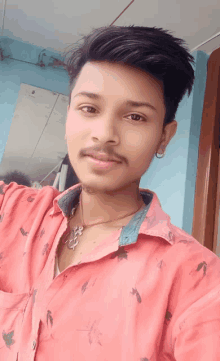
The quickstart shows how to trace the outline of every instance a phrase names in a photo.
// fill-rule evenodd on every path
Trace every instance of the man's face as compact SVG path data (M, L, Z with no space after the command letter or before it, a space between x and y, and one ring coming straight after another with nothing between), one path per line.
M66 123L66 131L68 152L71 163L80 181L83 185L101 192L118 190L133 184L139 184L140 178L147 170L161 141L165 109L162 84L150 75L126 65L103 62L101 63L87 63L82 69L71 96L71 103L68 109ZM119 159L121 163L115 163L109 168L103 169L93 164L91 157L84 155L94 150L104 152ZM97 93L101 98L94 98L83 95L76 95L81 92ZM150 106L139 106L125 103L129 100L136 102L149 103Z

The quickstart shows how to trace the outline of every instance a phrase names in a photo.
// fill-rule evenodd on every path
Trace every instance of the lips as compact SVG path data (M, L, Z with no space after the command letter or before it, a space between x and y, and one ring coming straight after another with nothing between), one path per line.
M119 163L120 163L120 161L113 157L109 157L108 155L100 153L89 153L91 154L86 154L89 156L95 159L105 162L113 161Z

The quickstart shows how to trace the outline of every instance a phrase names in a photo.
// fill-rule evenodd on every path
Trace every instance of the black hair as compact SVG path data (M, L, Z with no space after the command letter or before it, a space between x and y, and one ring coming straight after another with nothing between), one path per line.
M186 92L190 95L193 86L194 78L194 70L192 66L194 59L188 50L184 40L175 37L166 30L154 27L143 27L131 25L126 27L122 26L112 26L97 28L93 29L88 35L82 36L83 44L79 45L75 44L72 49L64 54L66 65L66 69L69 75L69 85L70 89L69 100L70 105L72 91L83 67L88 62L109 62L124 63L140 69L152 75L157 79L163 82L163 90L166 109L166 113L164 121L164 126L174 120L177 109L179 104Z
M10 184L11 182L15 182L19 185L23 185L29 187L31 187L32 186L31 181L29 177L23 173L15 170L15 171L8 172L5 176L1 177L5 184Z

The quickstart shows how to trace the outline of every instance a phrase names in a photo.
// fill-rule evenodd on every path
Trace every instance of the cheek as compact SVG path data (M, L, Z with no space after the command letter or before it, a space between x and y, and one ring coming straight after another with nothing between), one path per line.
M80 137L84 131L83 124L77 116L76 114L71 114L71 112L70 112L66 119L66 124L65 124L67 139L69 138L71 140L76 139Z
M126 134L126 143L130 146L134 147L140 145L140 146L145 143L146 137L145 133L141 131L137 131L133 130L131 131L127 131Z
M76 119L71 113L70 111L66 119L66 123L65 125L66 129L66 133L67 137L71 137L71 136L76 130L76 124L80 124L76 121Z
M141 161L141 159L145 159L145 163L149 157L150 159L154 153L157 146L158 140L155 131L148 129L148 131L144 130L140 131L137 131L127 132L125 142L126 140L126 149L131 158L131 160L137 161Z

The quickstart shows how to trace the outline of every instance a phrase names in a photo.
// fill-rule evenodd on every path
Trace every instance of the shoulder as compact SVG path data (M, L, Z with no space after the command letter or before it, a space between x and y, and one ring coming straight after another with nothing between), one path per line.
M172 241L172 245L167 253L167 261L169 261L175 269L176 272L184 272L184 275L188 274L191 277L197 277L201 274L211 279L215 282L215 276L218 277L220 276L220 260L218 256L213 252L204 246L196 239L192 236L183 230L177 227L170 223L170 236Z
M38 201L42 199L46 202L50 202L60 194L58 190L51 186L47 186L40 189L33 188L22 185L17 184L16 182L12 182L6 185L3 181L0 181L0 212L6 209L8 210L12 208L14 210L18 208L24 208L25 204L34 202L35 200Z

